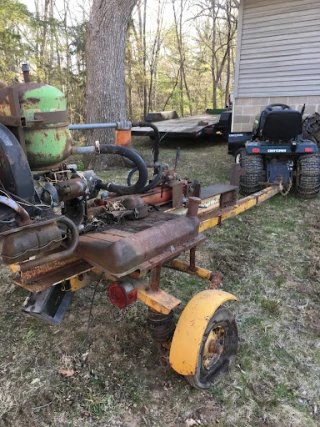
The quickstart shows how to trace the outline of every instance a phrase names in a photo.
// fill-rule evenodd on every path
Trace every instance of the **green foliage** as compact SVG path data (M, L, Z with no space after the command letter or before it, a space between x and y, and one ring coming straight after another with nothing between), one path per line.
M229 22L226 15L229 11L230 0L224 0L225 9L215 10L210 19L202 11L205 0L201 5L191 4L191 9L177 10L184 3L176 4L178 21L181 17L181 29L177 32L172 16L172 3L161 1L147 4L145 45L141 17L144 1L138 3L129 28L127 41L126 68L128 118L134 120L143 118L146 102L148 111L175 110L180 114L188 115L192 109L193 114L201 113L216 102L218 107L224 107L226 91L231 90L233 75L233 66L235 55L234 32L231 45L228 44L228 27L234 29L235 24ZM87 16L84 10L82 14L76 13L67 1L62 4L51 0L41 0L24 4L16 0L0 0L0 79L7 84L22 82L21 63L29 62L31 70L31 80L56 86L66 94L70 123L85 122L86 50ZM215 51L210 48L216 35ZM229 66L224 56L228 49ZM213 25L213 16L217 17L217 25ZM214 82L213 69L216 74ZM182 67L185 75L183 79Z
M13 82L17 72L18 72L19 64L23 61L25 53L28 47L23 35L23 31L30 23L30 14L28 11L26 6L15 0L1 0L0 5L0 74L2 79L8 82Z
M54 1L38 1L36 10L32 12L23 4L15 0L1 0L0 5L0 79L7 84L22 82L21 64L26 62L30 64L31 74L31 81L50 84L59 88L65 93L69 110L70 122L83 122L85 114L84 101L84 94L86 79L86 63L85 58L86 28L87 22L85 16L78 24L66 2L64 11L58 10Z
M215 9L211 10L213 2L204 0L196 4L191 3L189 9L182 6L184 2L175 2L178 20L176 28L172 15L172 3L167 4L167 14L172 18L166 20L162 27L155 27L158 18L161 22L161 14L153 17L152 25L148 21L149 29L146 34L146 52L147 64L145 76L141 69L141 61L144 55L143 46L143 35L141 29L141 5L137 10L133 17L131 25L132 30L128 31L126 60L127 78L128 112L133 114L132 120L143 118L143 85L147 86L148 111L176 110L179 115L188 115L191 107L193 114L200 114L207 108L225 107L227 93L232 91L234 70L235 50L236 17L237 11L230 0L225 0L221 3L216 2ZM154 63L156 63L156 71L151 78ZM152 6L148 4L150 15L153 11ZM152 47L156 44L158 48L155 53Z

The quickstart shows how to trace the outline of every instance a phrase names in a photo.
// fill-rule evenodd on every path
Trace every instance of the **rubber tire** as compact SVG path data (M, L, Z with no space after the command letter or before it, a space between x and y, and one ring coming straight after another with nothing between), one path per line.
M296 191L298 196L302 198L307 198L307 199L315 197L318 195L320 188L320 154L305 154L300 156L297 162L296 177Z
M210 389L222 373L226 372L230 366L235 360L238 348L238 331L234 315L226 308L222 306L220 306L209 320L200 345L199 353L196 371L195 375L185 376L185 377L192 387L199 389ZM208 336L212 330L219 326L222 326L225 332L224 341L224 348L218 360L210 370L206 370L202 365L203 352Z
M245 148L239 149L240 159L240 163L241 169L247 173L244 175L240 176L239 187L239 192L244 195L249 195L256 192L261 190L261 185L259 184L265 180L265 175L262 155L258 154L248 154Z
M302 124L302 132L303 138L308 139L316 143L320 149L320 114L318 113L314 113L314 114L310 116L305 119L304 120Z

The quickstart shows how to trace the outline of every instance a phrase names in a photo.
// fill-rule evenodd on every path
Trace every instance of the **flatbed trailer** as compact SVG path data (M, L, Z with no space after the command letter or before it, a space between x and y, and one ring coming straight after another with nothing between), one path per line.
M146 118L146 122L155 123L160 133L160 139L167 138L179 138L196 139L200 137L205 137L217 135L223 135L226 139L231 130L231 111L221 110L210 110L217 114L212 114L206 113L199 115L179 118L176 112L168 112L150 113ZM133 136L148 136L154 139L154 131L151 127L142 129L138 127L134 127L130 130Z

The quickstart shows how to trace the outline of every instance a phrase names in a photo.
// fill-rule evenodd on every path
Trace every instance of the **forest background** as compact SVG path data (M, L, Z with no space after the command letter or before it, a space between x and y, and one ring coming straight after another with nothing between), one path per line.
M150 111L176 110L181 117L203 112L207 108L224 107L227 102L228 93L232 90L235 65L235 54L238 2L234 0L138 0L128 27L125 67L126 76L127 120L141 120ZM27 62L31 67L32 81L50 84L61 89L66 94L70 122L86 122L85 104L86 82L86 50L91 48L86 43L86 30L90 15L90 3L78 0L0 0L0 79L7 84L18 82L21 77L21 64Z

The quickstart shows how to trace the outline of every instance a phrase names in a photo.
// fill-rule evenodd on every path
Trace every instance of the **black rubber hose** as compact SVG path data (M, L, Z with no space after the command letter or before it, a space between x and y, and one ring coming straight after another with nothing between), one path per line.
M160 211L160 210L156 205L152 203L148 203L148 206L152 207L152 208L156 210L154 211Z
M117 154L125 157L132 161L136 165L139 175L137 182L133 185L127 186L123 186L112 183L105 183L101 181L97 184L98 188L102 189L122 195L128 195L138 193L144 188L147 182L148 178L148 172L147 167L144 161L137 153L132 150L125 147L109 144L103 144L99 146L100 154Z
M134 168L130 170L128 174L127 181L128 186L131 186L131 179L133 175L137 170L137 168Z
M159 130L156 125L152 124L154 123L144 122L133 122L132 125L132 127L149 127L153 129L155 134L154 147L153 145L154 159L154 163L157 163L159 158L160 142L160 135Z
M153 180L141 190L141 193L144 193L155 187L158 183L162 177L162 173L163 169L161 165L159 165L157 174ZM133 168L129 173L127 178L127 182L130 187L131 184L131 179L133 175L137 170L137 168Z

